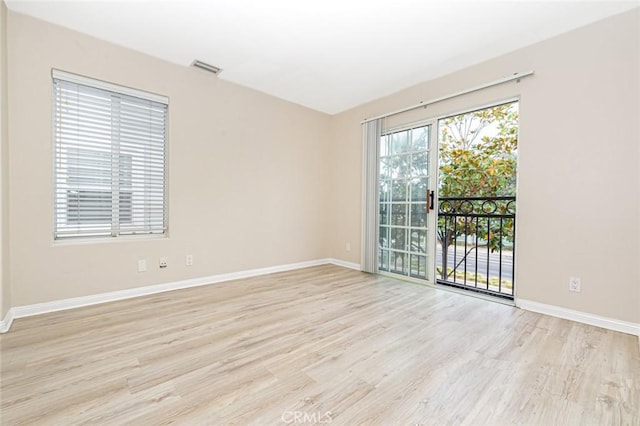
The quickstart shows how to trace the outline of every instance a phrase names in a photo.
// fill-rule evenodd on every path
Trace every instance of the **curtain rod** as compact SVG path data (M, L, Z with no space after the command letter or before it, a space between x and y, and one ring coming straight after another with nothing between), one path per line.
M513 75L506 77L464 90L426 101L421 101L420 103L371 118L366 118L360 123L362 124L379 119L384 118L402 113L423 107L446 100L470 93L498 85L515 80L519 80L522 78L533 75L535 71L531 70L526 72L514 73Z

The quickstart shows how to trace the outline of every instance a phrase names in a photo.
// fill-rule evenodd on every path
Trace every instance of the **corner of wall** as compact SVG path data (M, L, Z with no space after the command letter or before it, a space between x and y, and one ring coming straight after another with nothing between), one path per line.
M0 328L9 327L11 320L10 316L11 298L9 267L9 223L8 194L9 190L8 181L8 170L9 166L8 155L8 74L7 35L8 11L4 0L0 0L0 188L1 192L0 201Z

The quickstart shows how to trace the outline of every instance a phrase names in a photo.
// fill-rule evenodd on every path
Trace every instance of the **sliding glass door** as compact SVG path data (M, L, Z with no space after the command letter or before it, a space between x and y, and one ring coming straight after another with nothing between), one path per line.
M438 223L437 228L437 283L508 299L514 299L515 272L514 267L515 244L516 194L519 119L518 102L509 102L490 107L442 118L438 121L439 139Z
M435 215L433 208L432 164L435 159L431 149L432 141L432 124L428 124L393 131L383 134L380 141L379 186L379 239L378 266L380 271L397 274L428 281L433 281L433 264Z

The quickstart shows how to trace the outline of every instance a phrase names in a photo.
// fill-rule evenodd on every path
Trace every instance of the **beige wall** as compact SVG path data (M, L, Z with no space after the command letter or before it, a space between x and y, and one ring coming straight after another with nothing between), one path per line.
M9 195L8 174L9 167L8 154L8 120L7 51L7 9L4 1L0 0L0 188L1 192L0 201L0 320L4 319L5 316L11 306L11 288L9 280L9 218L8 199Z
M520 139L519 154L516 282L518 298L633 322L640 323L639 226L639 100L640 10L629 12L389 96L335 116L332 123L334 136L333 175L334 198L331 204L338 206L333 217L334 240L332 246L333 256L358 262L360 253L361 120L496 79L517 72L534 69L536 74L518 84L512 83L445 102L393 119L395 123L460 111L512 97L520 97ZM582 277L582 293L568 292L569 276ZM354 249L349 253L344 250L348 240Z
M10 172L11 258L12 306L18 306L230 272L324 258L328 254L323 243L326 227L325 202L329 171L326 167L328 155L329 116L224 81L200 70L174 65L25 16L9 12L9 83L11 168ZM170 100L169 167L169 216L170 238L133 240L87 244L54 244L52 239L51 67L169 96ZM137 273L137 259L148 259L148 273ZM159 271L158 258L168 257L169 268ZM185 267L186 254L194 255L195 266Z

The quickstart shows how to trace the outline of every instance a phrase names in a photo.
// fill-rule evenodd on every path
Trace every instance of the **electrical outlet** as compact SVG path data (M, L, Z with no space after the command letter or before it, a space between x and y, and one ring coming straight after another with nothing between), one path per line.
M167 262L167 258L165 257L161 257L159 261L159 267L162 268L167 268L168 264Z
M189 254L190 255L186 255L185 260L186 266L192 266L193 264L193 255Z
M138 272L146 272L147 270L147 266L146 259L141 259L139 260L138 261Z
M350 242L347 242L345 245L345 250L348 252L352 251L351 250L351 246Z
M580 292L581 290L581 279L578 277L570 277L569 280L569 290L573 292Z

